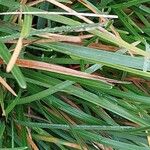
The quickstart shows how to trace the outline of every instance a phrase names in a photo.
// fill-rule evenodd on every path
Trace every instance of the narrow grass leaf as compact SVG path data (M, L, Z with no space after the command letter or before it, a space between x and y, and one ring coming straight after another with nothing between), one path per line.
M24 78L20 70L16 65L12 70L13 71L11 71L13 75L17 81L21 88L26 88L26 83ZM6 46L4 45L6 44L0 43L0 55L2 59L3 59L6 64L8 64L9 61L11 56Z

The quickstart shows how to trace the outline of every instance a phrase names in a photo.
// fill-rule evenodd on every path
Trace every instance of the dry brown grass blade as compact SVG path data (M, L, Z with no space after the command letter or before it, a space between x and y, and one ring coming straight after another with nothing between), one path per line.
M15 96L17 96L17 95L13 90L1 76L0 78L0 83L10 92Z
M28 0L20 0L21 5L22 4L26 4Z
M46 0L35 0L37 1L32 1L26 4L29 6L33 6L36 5L45 1Z
M67 11L68 12L77 14L74 16L76 16L81 19L88 23L94 23L92 21L85 17L80 15L78 15L78 13L72 9L59 2L55 0L46 0L46 1L51 3Z
M145 133L146 131L147 137L148 144L150 147L150 136L148 131L146 129Z
M65 96L62 95L60 96L63 100L64 101L73 107L79 110L81 110L79 106L75 104L75 103Z
M94 22L87 18L78 14L79 13L74 10L59 2L55 0L46 0L46 1L51 3L57 6L58 7L59 7L64 10L70 13L74 13L76 17L80 18L81 19L87 23L91 24L94 23ZM108 34L113 36L113 34L112 34L103 28L99 26L99 28L98 28L100 31L108 33Z
M97 75L93 75L83 72L75 70L61 66L53 64L51 64L43 62L31 60L23 59L17 59L16 64L17 65L21 67L28 68L36 69L41 70L48 71L56 73L58 73L66 75L70 75L75 77L79 77L87 79L95 80L99 81L112 85L111 83L127 83L125 82L119 81L103 77ZM2 62L4 61L0 60L0 64L4 63Z
M32 136L30 132L29 128L26 127L28 133L27 138L28 143L32 148L34 150L39 150L39 149L36 145L32 139Z
M44 62L29 60L22 59L18 59L16 63L18 66L23 67L29 68L42 70L49 71L62 74L74 76L83 78L102 81L106 83L108 82L109 83L124 83L124 82L111 79L110 79L96 75L93 75L79 71L68 68L61 66L53 64L46 63Z
M102 50L111 51L116 52L119 48L115 46L107 45L99 43L90 43L92 44L88 45L88 47Z
M83 0L76 0L79 2L89 9L96 14L97 13L98 13L96 10ZM105 18L101 17L100 16L101 20L102 20ZM105 21L106 20L104 20L104 21Z
M95 142L94 146L98 149L103 150L113 150L113 148L104 146L105 145Z
M62 116L65 120L68 120L66 121L70 123L69 124L75 125L76 124L74 120L72 119L74 118L72 118L62 111L59 111Z
M89 35L75 36L71 36L65 35L55 34L48 33L41 35L37 35L44 38L48 38L52 40L52 42L60 41L65 42L69 42L78 43L82 42L83 39L87 39L93 37L93 35L89 34Z
M38 137L38 139L48 142L54 143L58 144L57 143L61 142L62 145L75 149L83 150L87 150L87 148L83 147L82 149L81 146L75 143L72 143L64 141L60 141L60 139L50 136L45 136L39 135L41 136L36 135L35 137Z
M41 39L34 39L36 40L32 39L34 40L28 39L23 39L22 42L22 47L35 43L43 43L56 42L60 41L64 42L73 43L81 43L83 39L87 39L92 37L94 36L90 34L86 35L74 36L69 36L56 34L52 34L46 33L48 34L38 35L40 38ZM10 44L14 43L13 44L18 42L18 40L10 40L5 43L12 43ZM12 51L14 51L13 49Z
M21 15L14 15L14 16L12 16L13 18L12 18L12 23L15 23L18 20L20 22L21 21ZM20 0L20 4L22 4L25 5L27 3L28 0ZM19 18L19 19L18 19Z
M12 56L11 57L11 58L7 66L6 71L9 72L10 72L15 64L16 61L19 55L22 48L22 42L23 38L21 37L20 37L17 43L14 51Z
M96 10L87 3L85 2L87 1L82 0L78 0L78 2L82 3L82 4L96 14L98 14L97 10ZM117 36L115 37L120 37L119 33L117 32L113 25L111 25L110 28L114 34L115 35ZM100 22L105 22L108 20L106 18L102 17L100 17Z

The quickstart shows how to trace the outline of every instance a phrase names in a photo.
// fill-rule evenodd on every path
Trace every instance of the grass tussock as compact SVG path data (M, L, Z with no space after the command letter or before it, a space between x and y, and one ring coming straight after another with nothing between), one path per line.
M0 92L0 149L21 150L29 149L30 150L70 150L74 149L81 150L150 150L150 117L149 113L150 107L150 50L150 0L102 0L100 1L94 0L0 0L0 7Z

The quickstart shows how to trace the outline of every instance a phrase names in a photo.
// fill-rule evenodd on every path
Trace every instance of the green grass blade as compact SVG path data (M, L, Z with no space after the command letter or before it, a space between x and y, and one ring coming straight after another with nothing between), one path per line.
M22 88L26 88L26 83L22 73L21 73L20 69L16 66L14 66L14 67L11 72L12 72L13 75L20 86ZM4 45L6 44L0 43L0 55L2 59L3 59L6 64L8 63L11 56L6 46Z

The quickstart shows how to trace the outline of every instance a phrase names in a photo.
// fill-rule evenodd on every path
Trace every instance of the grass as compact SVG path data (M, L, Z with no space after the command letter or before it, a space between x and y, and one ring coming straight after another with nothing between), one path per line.
M150 34L149 30L150 24L150 0L131 0L127 1L123 0L103 0L99 1L85 0L37 0L33 1L29 0L0 0L0 13L7 12L6 14L0 14L0 84L1 82L0 91L0 149L9 150L50 150L54 149L67 150L77 149L84 150L150 150L150 114L149 116L150 92L150 67L149 63L150 55ZM114 15L115 18L106 18L97 14ZM45 12L58 12L55 14L49 14ZM21 11L27 12L21 15ZM66 14L71 12L71 16ZM89 14L94 16L86 16Z

